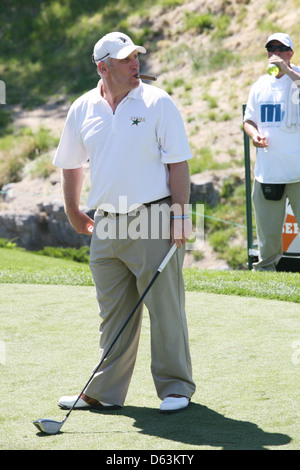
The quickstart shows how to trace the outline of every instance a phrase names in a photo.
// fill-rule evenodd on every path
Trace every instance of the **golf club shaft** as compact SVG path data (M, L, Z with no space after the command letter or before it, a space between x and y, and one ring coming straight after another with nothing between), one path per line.
M174 243L161 263L152 279L140 297L137 303L131 312L121 328L108 349L94 370L93 374L91 376L78 396L76 400L66 415L64 421L66 420L74 408L78 401L80 397L84 392L87 387L94 377L94 376L101 366L104 361L107 357L113 347L134 314L142 302L148 292L156 280L159 275L165 267L173 255L177 248L176 243Z

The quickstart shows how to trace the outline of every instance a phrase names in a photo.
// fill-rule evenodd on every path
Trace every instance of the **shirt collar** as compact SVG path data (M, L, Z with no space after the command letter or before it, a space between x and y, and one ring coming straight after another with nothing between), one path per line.
M101 94L101 79L100 79L97 84L97 86L93 89L91 91L91 102L95 104L101 101L105 101Z

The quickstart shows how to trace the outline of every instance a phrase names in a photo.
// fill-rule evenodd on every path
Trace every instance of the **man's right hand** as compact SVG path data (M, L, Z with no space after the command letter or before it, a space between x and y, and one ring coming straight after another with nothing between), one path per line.
M260 148L264 148L268 146L268 144L266 140L266 137L258 131L257 126L253 121L249 120L246 120L244 124L244 129L248 136L252 139L254 146Z
M252 140L255 147L262 148L264 148L268 146L268 144L266 140L266 137L259 133L254 133L253 137L252 135Z
M94 225L94 221L86 214L78 210L79 211L71 211L73 212L68 211L66 212L69 220L72 226L78 234L92 235Z

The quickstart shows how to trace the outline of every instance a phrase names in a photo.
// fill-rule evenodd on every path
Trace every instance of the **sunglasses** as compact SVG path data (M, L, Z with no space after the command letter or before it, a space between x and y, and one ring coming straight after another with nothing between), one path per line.
M267 46L266 48L268 52L275 52L277 50L281 52L291 51L291 48L287 46L281 45L269 45L271 46Z

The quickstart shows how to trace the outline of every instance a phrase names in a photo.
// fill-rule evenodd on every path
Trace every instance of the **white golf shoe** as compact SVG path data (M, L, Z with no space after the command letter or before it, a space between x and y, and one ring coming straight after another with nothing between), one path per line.
M82 410L86 409L109 410L113 410L121 408L120 406L108 404L109 403L100 402L96 400L86 396L87 395L82 394L75 405L74 409ZM73 396L64 396L59 399L58 406L62 409L71 409L78 397L78 395Z
M162 402L160 406L160 412L163 413L172 413L180 411L184 409L188 406L190 401L187 397L183 396L170 395L165 398Z

